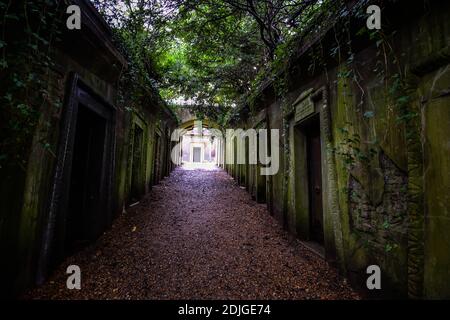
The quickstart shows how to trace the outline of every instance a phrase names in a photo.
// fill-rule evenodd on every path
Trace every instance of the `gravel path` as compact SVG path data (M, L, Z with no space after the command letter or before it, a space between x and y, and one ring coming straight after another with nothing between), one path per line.
M185 170L179 167L173 174L158 185L136 206L117 218L111 230L107 232L94 244L66 260L55 272L46 284L27 293L23 298L50 299L359 299L358 295L338 277L335 270L319 257L288 236L268 213L264 204L258 204L223 171ZM66 267L71 264L79 265L82 272L82 290L66 290Z

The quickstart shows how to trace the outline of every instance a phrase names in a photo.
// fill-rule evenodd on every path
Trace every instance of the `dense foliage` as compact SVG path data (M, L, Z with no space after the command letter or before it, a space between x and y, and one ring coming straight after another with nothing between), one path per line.
M304 26L317 12L323 1L313 0L214 0L201 1L187 0L153 0L149 1L135 0L92 0L116 31L132 58L132 65L151 77L165 99L175 107L186 106L194 107L195 111L223 123L235 112L235 107L245 95L249 93L254 85L255 79L260 79L271 63L285 53L280 51Z
M51 78L49 70L54 64L50 55L51 49L60 36L60 30L57 26L61 25L61 2L56 0L38 1L23 0L19 1L12 1L0 0L0 17L1 21L0 48L0 169L5 169L10 165L15 166L17 165L25 171L27 156L35 129L39 121L42 110L50 114L58 112L63 102L52 96L49 91ZM39 142L48 152L52 153L52 149L48 141L43 138ZM51 123L45 122L45 126L50 127Z
M164 99L175 108L188 106L200 116L206 116L222 124L238 114L242 99L255 88L255 83L263 79L267 71L279 57L284 57L283 49L310 18L325 1L316 0L91 0L113 29L118 45L128 62L128 69L121 76L120 105L133 109L133 101L137 105L149 94L156 94L158 89ZM2 91L0 97L2 108L0 115L1 140L0 149L0 169L8 163L26 168L27 152L42 112L58 114L63 102L55 100L48 90L52 87L50 69L54 62L51 52L60 35L64 22L66 2L55 0L0 0L0 18L3 22L0 40L0 78ZM41 143L49 153L54 153L56 146L43 137Z

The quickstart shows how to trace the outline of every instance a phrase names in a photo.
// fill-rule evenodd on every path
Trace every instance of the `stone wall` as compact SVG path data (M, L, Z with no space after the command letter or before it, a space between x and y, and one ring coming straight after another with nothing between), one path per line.
M139 103L118 100L120 76L128 64L113 44L111 31L89 1L76 1L82 8L82 30L69 31L63 28L62 41L55 45L50 54L53 64L43 73L48 81L42 81L44 88L36 88L36 93L44 89L48 95L39 110L39 120L24 148L28 160L25 166L19 163L0 168L1 238L1 296L19 295L25 288L43 282L55 266L69 253L62 248L66 234L64 223L66 213L61 205L67 197L66 178L71 169L70 160L73 154L74 127L78 121L77 116L81 99L88 99L113 115L107 122L111 136L105 138L111 151L106 150L104 156L108 165L107 176L102 179L103 186L101 199L105 199L103 209L98 216L95 234L99 235L110 226L117 215L126 211L127 206L150 190L151 186L167 176L174 167L170 159L170 133L177 125L177 119L160 98L156 91L149 91ZM55 108L51 101L61 101L61 107ZM143 133L140 139L133 139L135 132ZM160 138L156 147L156 134ZM133 172L137 178L132 178Z
M359 28L365 28L365 20L355 15L348 24L352 26L351 56L342 49L341 61L329 53L335 51L338 45L347 42L333 31L345 28L345 23L338 20L335 27L327 30L299 50L298 55L290 58L289 68L280 76L288 82L286 92L277 93L275 81L261 88L248 119L236 127L252 128L263 119L269 129L280 129L280 170L276 175L260 180L267 191L266 200L270 211L292 234L305 241L311 241L310 227L308 185L306 141L305 134L300 128L313 117L320 118L323 225L325 258L340 269L356 286L365 289L366 269L371 264L380 265L382 272L382 292L365 292L373 297L449 298L450 249L448 215L450 182L448 171L450 118L448 114L449 70L449 20L450 4L445 1L421 2L398 1L394 4L384 4L383 15L386 37L382 40L356 33ZM304 95L314 104L313 114L302 119L296 120L297 101ZM256 181L256 170L241 171L234 165L227 165L228 171L239 181ZM247 180L241 176L248 172L255 176ZM227 152L233 149L233 142L227 141ZM315 52L324 52L320 58L315 57Z

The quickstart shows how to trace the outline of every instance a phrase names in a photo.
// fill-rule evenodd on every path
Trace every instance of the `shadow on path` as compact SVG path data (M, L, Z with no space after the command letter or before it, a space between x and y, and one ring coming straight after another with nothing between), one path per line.
M300 244L298 240L292 240L268 213L264 204L258 204L222 170L187 170L179 168L153 189L139 204L117 218L111 230L107 232L94 244L66 260L55 272L45 285L28 293L24 298L67 299L358 299L358 295L338 277L336 271L323 260ZM66 267L71 264L79 265L82 273L82 290L66 290Z

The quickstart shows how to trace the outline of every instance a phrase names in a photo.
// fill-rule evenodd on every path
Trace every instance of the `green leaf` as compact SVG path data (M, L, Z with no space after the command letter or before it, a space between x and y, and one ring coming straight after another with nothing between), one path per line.
M3 69L4 69L8 68L8 64L6 60L2 59L0 61L0 68Z
M392 245L388 243L388 244L385 245L385 252L387 252L387 253L391 251L392 251L393 247Z

